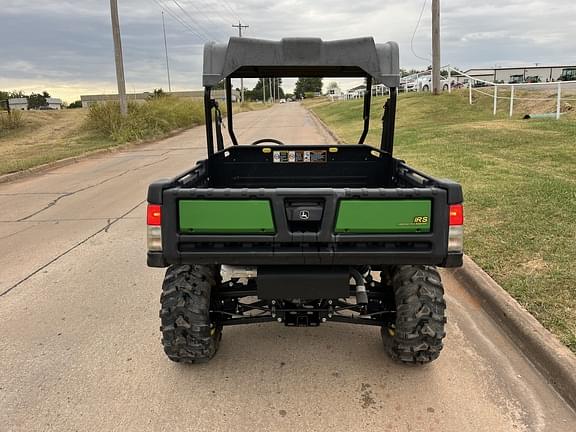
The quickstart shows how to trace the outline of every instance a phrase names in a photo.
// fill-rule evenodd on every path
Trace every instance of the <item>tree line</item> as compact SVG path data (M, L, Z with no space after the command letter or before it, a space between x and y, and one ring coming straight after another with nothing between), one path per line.
M47 99L51 97L47 91L43 91L42 93L31 93L29 96L22 91L11 91L13 92L0 91L0 101L11 99L20 98L26 98L28 102L28 109L36 109L48 106Z
M308 78L300 77L295 84L294 94L286 93L282 87L282 78L271 78L264 81L261 77L252 90L245 90L245 99L251 101L263 100L265 95L267 100L271 98L271 92L270 94L271 85L275 87L276 98L279 99L294 97L301 99L307 97L312 97L322 91L322 78ZM264 89L264 83L266 86Z

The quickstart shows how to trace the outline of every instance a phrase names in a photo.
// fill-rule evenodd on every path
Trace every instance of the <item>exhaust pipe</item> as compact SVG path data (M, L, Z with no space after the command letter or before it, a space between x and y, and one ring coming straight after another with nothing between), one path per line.
M350 272L352 277L356 283L356 298L357 304L362 305L368 305L368 296L366 290L365 284L365 280L361 273L357 270L351 267Z

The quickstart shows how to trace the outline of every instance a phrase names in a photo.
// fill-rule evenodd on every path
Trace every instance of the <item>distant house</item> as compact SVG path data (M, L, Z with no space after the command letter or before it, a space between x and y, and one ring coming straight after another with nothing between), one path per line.
M28 99L26 98L10 98L12 99L8 99L8 103L11 110L27 110L28 106Z
M62 100L58 98L47 98L46 100L48 108L50 109L59 110L62 108Z
M109 94L105 95L81 95L82 108L86 108L95 104L104 103L111 101L118 101L119 97L118 94ZM164 92L165 95L169 95L180 98L202 99L204 96L204 90L199 90L197 91ZM150 99L154 94L145 91L144 93L131 93L127 94L127 101L132 102L143 103ZM214 90L212 93L213 98L220 100L225 100L225 90ZM240 96L240 92L233 90L232 97L233 102L239 101Z
M363 98L366 92L366 86L364 85L359 85L361 86L357 86L350 89L346 92L346 98L349 99Z
M333 81L328 84L327 89L326 95L332 99L332 100L341 98L342 92L338 85L338 83L334 81Z

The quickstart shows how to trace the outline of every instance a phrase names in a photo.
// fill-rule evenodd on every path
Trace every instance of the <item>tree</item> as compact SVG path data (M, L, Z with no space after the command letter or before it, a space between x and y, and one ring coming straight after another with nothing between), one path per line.
M404 77L408 76L413 75L419 72L418 70L414 69L407 70L405 69L400 69L401 78L402 77Z
M263 83L262 79L259 79L255 86L252 90L245 89L245 94L244 96L246 100L256 101L258 100L262 100L263 98L263 90L262 92Z
M39 108L48 106L47 100L50 96L48 92L44 91L42 94L36 93L32 93L28 98L28 109L37 109Z
M9 99L10 96L8 92L2 91L0 91L0 101L3 101Z
M276 99L284 99L285 97L285 93L282 87L282 78L276 78L275 81L274 85L276 86Z
M68 107L69 109L82 108L82 104L81 100L78 100L68 105Z
M164 91L162 88L155 88L154 90L153 88L153 93L148 96L149 99L162 98L168 96Z
M336 95L340 94L340 89L337 82L333 81L328 84L326 93L329 95Z
M252 90L245 90L245 96L246 100L251 100L255 101L259 100L263 100L264 93L263 90L263 80L264 79L260 78ZM277 98L284 98L285 96L284 90L282 88L282 78L276 78L276 84L278 91ZM266 98L269 99L271 98L270 89L270 83L269 79L266 79Z
M18 91L15 90L9 93L9 98L26 98L28 97L24 92L20 90Z
M294 94L299 98L303 98L306 93L314 93L314 94L322 92L322 78L298 78L298 81L296 82Z

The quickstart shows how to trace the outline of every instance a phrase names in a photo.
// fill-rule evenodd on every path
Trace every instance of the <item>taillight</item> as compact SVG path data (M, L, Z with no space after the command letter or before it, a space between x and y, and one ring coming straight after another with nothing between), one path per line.
M464 219L463 204L458 204L454 205L449 205L449 225L448 248L448 252L453 253L463 253L463 233L464 235L463 227Z
M147 225L152 226L160 226L161 224L161 206L159 205L152 204L148 204L147 211Z
M449 225L452 226L456 226L463 225L464 221L463 205L461 204L458 204L454 205L450 205L449 208Z
M161 205L149 204L147 208L147 245L149 251L162 251L161 221Z

